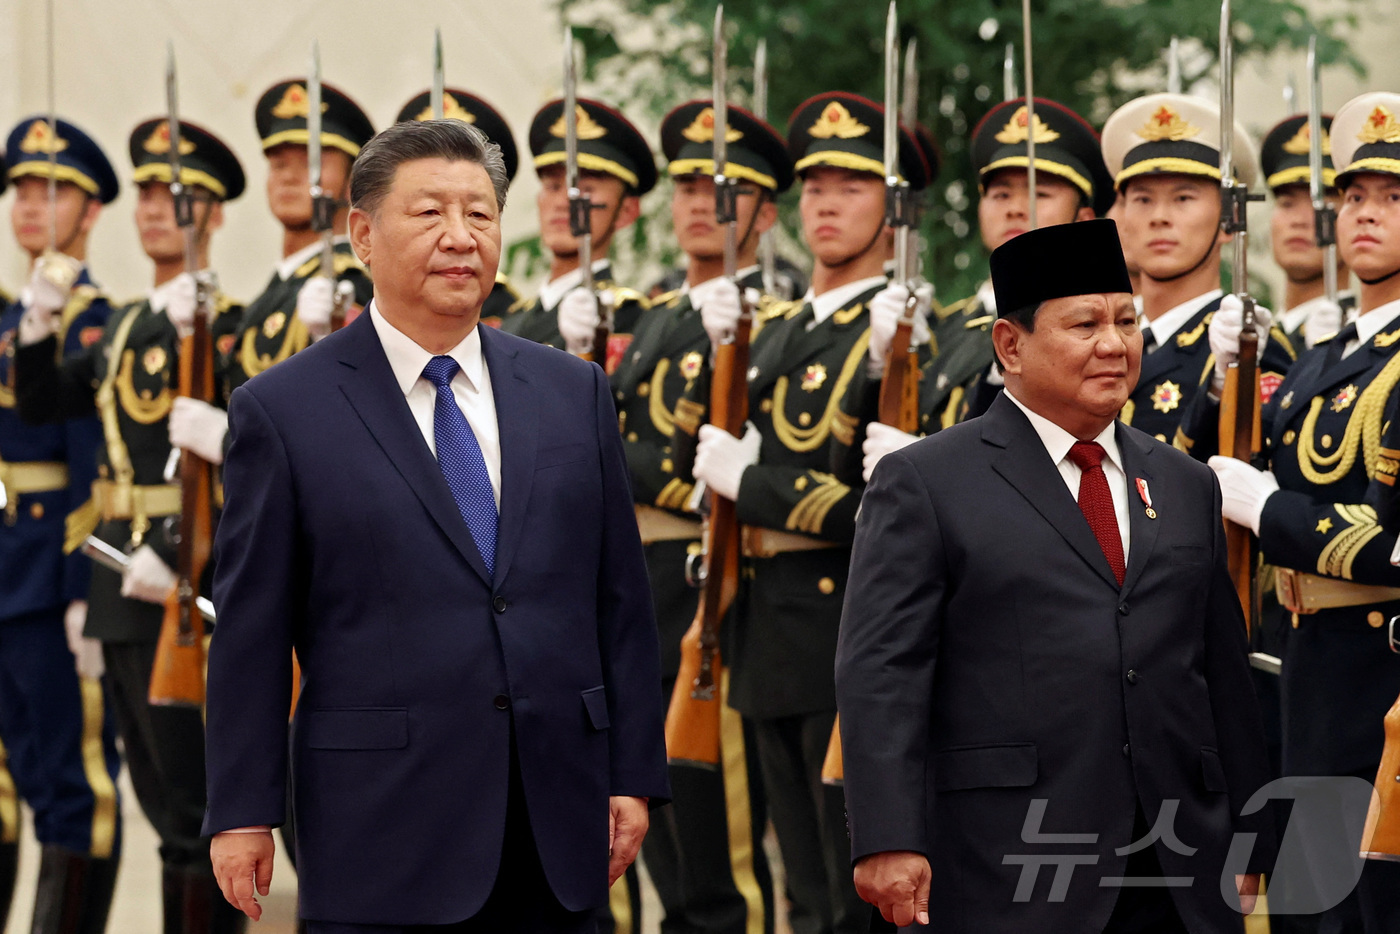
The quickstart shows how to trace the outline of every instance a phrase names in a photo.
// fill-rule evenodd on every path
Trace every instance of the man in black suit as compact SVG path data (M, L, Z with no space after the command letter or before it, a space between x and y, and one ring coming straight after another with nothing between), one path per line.
M952 932L1094 931L1128 932L1240 931L1257 886L1274 844L1264 811L1241 818L1246 801L1269 779L1260 722L1249 680L1242 615L1225 568L1220 492L1209 471L1115 418L1139 376L1142 345L1115 225L1108 220L1042 228L1009 241L990 257L999 317L992 336L1007 388L984 415L884 457L861 503L836 670L856 886L889 920ZM1227 858L1233 832L1259 832L1247 867Z

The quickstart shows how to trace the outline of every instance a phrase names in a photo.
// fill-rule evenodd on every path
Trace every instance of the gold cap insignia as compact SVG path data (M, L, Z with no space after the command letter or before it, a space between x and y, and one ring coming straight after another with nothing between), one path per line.
M594 140L604 138L607 133L606 129L595 121L589 114L582 105L576 105L577 129L577 135L580 140ZM565 138L567 133L565 116L561 112L561 116L550 128L550 134L559 139Z
M159 155L169 154L171 139L169 120L159 123L143 144L143 149L149 153ZM196 148L195 144L182 136L180 144L180 155L188 155L194 152Z
M1187 122L1172 108L1164 104L1158 110L1138 132L1140 137L1148 141L1181 141L1198 135L1201 131Z
M1028 109L1025 105L1018 108L1006 125L994 138L999 142L1006 144L1026 142L1030 135ZM1052 129L1036 114L1034 120L1034 140L1037 144L1054 142L1061 135Z
M476 116L466 109L449 93L444 92L443 99L443 119L455 119L468 124L475 124ZM426 121L434 118L431 103L416 116L416 121Z
M306 90L300 83L294 83L287 88L278 104L272 108L271 114L274 118L283 119L305 118L309 116L310 100ZM329 104L323 100L321 107L323 113L329 109Z
M1367 144L1380 143L1400 143L1400 125L1391 111L1383 105L1377 105L1371 114L1363 124L1362 128L1357 138L1363 143Z
M1311 140L1310 135L1310 124L1303 122L1296 134L1281 146L1284 152L1294 155L1306 155L1310 153ZM1324 127L1322 131L1321 153L1325 156L1330 156L1332 152L1330 135Z
M715 111L713 107L705 107L697 115L694 121L681 132L684 138L696 143L712 142L714 138ZM742 133L730 127L726 133L726 141L731 143L736 142L742 138Z
M60 152L68 148L68 142L56 134L48 121L43 119L33 121L20 144L19 148L26 153L40 153L47 154Z
M855 139L870 133L870 128L856 120L846 107L836 101L832 101L824 109L816 122L810 128L809 133L813 138L822 139L838 138L843 139Z

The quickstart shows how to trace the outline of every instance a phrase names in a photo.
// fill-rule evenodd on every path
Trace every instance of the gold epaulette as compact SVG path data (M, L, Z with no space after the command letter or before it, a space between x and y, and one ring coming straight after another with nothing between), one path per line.
M678 302L683 293L682 289L676 289L660 294L651 299L651 303L653 307L664 305L673 305Z
M609 284L605 287L611 289L614 295L614 307L618 307L625 303L632 302L639 304L645 309L649 309L652 303L643 293L629 288Z
M215 317L221 316L233 310L244 308L243 303L237 301L230 296L221 292L215 294L214 307Z
M513 301L519 301L520 295L514 288L505 274L498 269L495 280L495 284L504 288L507 294L511 297Z
M1285 332L1277 326L1273 326L1270 330L1270 340L1275 342L1281 346L1290 358L1292 360L1296 360L1298 356L1297 351Z
M61 314L61 328L58 336L60 347L66 343L67 333L73 321L89 308L101 295L100 289L90 284L85 284L73 287L68 301Z
M347 253L337 250L334 254L333 268L336 276L338 277L351 270L357 270L368 276L368 271L353 253ZM321 259L319 254L303 263L293 274L293 278L301 278L308 277L319 269Z
M1195 344L1206 331L1210 315L1203 321L1190 331L1183 333L1178 333L1175 339L1178 347L1189 347Z
M984 315L965 322L964 327L969 330L976 330L980 329L985 330L987 326L995 322L997 316L993 315Z
M937 320L941 321L958 313L966 311L969 305L977 300L975 295L951 303L947 305L940 305L935 302L933 310Z

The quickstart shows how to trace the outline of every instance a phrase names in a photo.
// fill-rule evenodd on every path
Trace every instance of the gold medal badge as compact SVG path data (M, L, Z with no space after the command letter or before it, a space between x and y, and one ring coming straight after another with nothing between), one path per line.
M160 346L154 346L145 351L142 357L142 364L147 374L153 376L163 371L167 363L168 357L164 348Z
M276 311L270 315L263 324L262 331L265 338L271 339L277 336L283 329L286 324L287 316L283 311Z
M1359 393L1358 387L1354 384L1350 384L1343 388L1332 401L1332 411L1339 413L1347 409L1355 400Z
M813 392L821 388L827 378L827 369L822 363L813 363L807 368L803 376L801 387L804 391Z
M703 356L698 352L690 352L683 357L680 363L680 371L687 381L694 380L700 373L703 363Z
M1152 392L1151 397L1155 410L1164 413L1169 413L1179 406L1181 399L1181 390L1179 385L1171 381L1167 381L1157 386Z

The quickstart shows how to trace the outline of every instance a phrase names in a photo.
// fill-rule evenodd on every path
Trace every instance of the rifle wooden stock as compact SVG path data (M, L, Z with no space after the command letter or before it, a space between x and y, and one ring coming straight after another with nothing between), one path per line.
M840 731L840 719L838 714L833 725L832 733L822 768L821 777L824 784L835 786L841 786L844 782L844 767L842 745Z
M1381 762L1374 785L1375 793L1369 806L1359 853L1364 858L1400 862L1400 697L1396 702L1384 718L1385 743Z
M1258 367L1258 337L1251 326L1241 331L1237 365L1227 370L1225 387L1221 395L1219 426L1219 452L1251 464L1261 447L1261 397ZM1244 613L1247 631L1252 631L1258 613L1257 590L1257 554L1251 530L1225 520L1228 568Z
M718 768L721 761L720 737L721 705L725 702L720 687L721 657L719 647L719 628L737 593L739 576L740 530L734 502L713 494L702 536L703 567L698 611L681 644L681 664L664 726L668 759L673 763ZM747 418L747 376L752 315L747 306L736 327L735 339L716 348L711 388L711 423L740 438Z
M202 707L205 697L205 656L203 619L196 605L200 581L210 555L212 530L210 466L187 450L181 455L180 476L182 496L177 566L177 585L167 599L149 687L149 701L152 705ZM180 362L180 394L206 401L213 399L212 345L204 302L196 310L193 333L181 341Z

